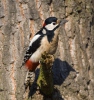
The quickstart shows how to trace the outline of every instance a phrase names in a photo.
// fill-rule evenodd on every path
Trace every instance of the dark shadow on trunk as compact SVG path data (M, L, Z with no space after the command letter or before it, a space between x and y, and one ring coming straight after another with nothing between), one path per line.
M67 61L62 61L59 59L55 59L53 66L52 72L53 71L54 85L61 85L68 76L70 72L71 71L75 71L68 63Z

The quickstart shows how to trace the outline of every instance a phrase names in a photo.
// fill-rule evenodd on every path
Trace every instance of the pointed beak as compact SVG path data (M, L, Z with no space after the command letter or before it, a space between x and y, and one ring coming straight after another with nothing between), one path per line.
M60 25L62 25L66 23L67 22L69 21L65 19L62 19L60 23Z
M62 25L66 23L67 22L69 21L65 19L59 20L58 18L57 23L57 24Z

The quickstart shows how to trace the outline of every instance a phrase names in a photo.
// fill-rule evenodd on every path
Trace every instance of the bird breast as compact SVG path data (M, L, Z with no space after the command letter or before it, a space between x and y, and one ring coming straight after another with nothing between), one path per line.
M41 45L40 46L33 54L30 58L30 60L34 62L38 62L40 60L41 56L45 51L51 54L54 54L57 48L58 42L58 37L54 37L50 43L48 40L46 35L41 41Z

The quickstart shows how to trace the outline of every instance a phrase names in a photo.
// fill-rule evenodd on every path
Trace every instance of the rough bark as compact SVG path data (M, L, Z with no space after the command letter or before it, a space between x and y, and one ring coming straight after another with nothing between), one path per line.
M59 97L55 100L63 100L61 99L68 100L94 100L94 0L0 0L0 59L0 100L23 100L24 84L23 86L26 73L26 69L24 68L20 69L21 64L24 53L27 48L29 41L32 37L42 26L43 22L47 17L51 16L55 16L59 18L64 18L68 19L68 22L64 25L66 26L61 26L60 31L59 29L60 34L59 37L58 48L56 54L57 59L55 60L53 68L54 77L54 84L57 89L54 96L55 96ZM33 94L33 96L32 100L37 100L41 100L43 99L41 95Z

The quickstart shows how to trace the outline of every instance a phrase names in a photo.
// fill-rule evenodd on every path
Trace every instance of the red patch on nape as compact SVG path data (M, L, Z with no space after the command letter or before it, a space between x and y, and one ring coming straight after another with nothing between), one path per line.
M43 26L44 28L46 25L46 23L44 23Z
M27 69L34 71L39 64L39 62L35 63L30 60L28 60L25 65Z

